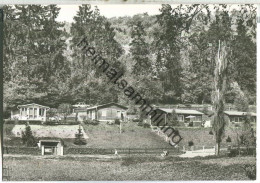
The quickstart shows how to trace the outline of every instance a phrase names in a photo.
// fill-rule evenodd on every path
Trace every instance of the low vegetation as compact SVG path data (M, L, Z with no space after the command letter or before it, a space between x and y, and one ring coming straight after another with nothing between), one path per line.
M107 159L103 158L98 158L84 157L76 157L72 156L66 157L56 157L53 159L47 157L39 158L33 157L4 157L4 165L12 168L11 180L14 181L35 181L39 180L46 181L63 181L104 180L116 181L129 180L249 180L254 178L254 172L253 168L244 168L247 167L254 167L256 159L253 157L236 157L232 158L222 157L212 157L185 159L184 158L170 157L165 158L157 157L139 156L135 157L111 158Z

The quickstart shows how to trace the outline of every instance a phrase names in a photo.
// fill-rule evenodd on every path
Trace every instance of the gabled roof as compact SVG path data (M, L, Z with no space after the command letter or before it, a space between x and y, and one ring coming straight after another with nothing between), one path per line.
M17 107L18 109L22 107L34 106L38 106L43 108L47 108L50 109L50 107L41 105L34 103L32 103L30 104L18 105Z
M224 113L230 116L243 116L247 115L247 114L252 116L256 116L256 113L251 112L247 112L235 111L224 111Z
M203 115L203 113L196 110L192 110L180 109L175 109L175 112L178 114L183 114L198 115ZM162 108L158 108L158 109L163 111L167 113L172 113L173 109Z
M85 109L88 110L97 109L104 108L114 105L121 108L126 109L124 110L128 109L128 108L122 105L115 103L111 102L113 103L109 103L95 106L93 106Z

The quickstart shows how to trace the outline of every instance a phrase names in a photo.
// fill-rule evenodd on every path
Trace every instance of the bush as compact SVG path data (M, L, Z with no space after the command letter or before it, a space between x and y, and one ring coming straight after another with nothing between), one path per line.
M228 157L236 157L239 153L240 152L236 149L231 149L229 155L228 153Z
M119 119L115 119L115 124L120 125L120 120Z
M30 126L27 124L26 125L25 131L22 131L22 138L23 144L26 144L26 146L31 147L33 147L37 145L37 143L32 133Z
M244 168L245 171L247 176L248 176L248 178L252 180L256 180L256 165L245 165Z
M147 123L146 123L142 125L144 126L142 127L146 128L150 128L150 125Z
M92 120L88 119L84 121L85 124L90 125L98 125L99 123L99 121L97 120Z
M4 124L15 124L16 122L17 121L13 120L6 119L5 121L4 119Z
M139 119L136 118L131 121L135 122L142 122L142 120L140 119Z
M143 126L144 124L141 122L140 121L137 125L139 126Z
M38 125L43 123L43 121L29 120L25 121L18 121L17 124L25 124L25 126L28 122L30 125L33 124Z
M228 139L227 137L226 142L231 142L231 139L228 135Z
M209 133L211 135L213 135L212 129Z
M194 146L194 142L193 141L189 141L188 144L188 146Z
M114 125L115 123L115 121L107 121L107 124L110 125Z
M75 138L76 136L74 143L76 145L86 145L87 144L85 138L84 140L82 130L79 126L78 133L75 134Z

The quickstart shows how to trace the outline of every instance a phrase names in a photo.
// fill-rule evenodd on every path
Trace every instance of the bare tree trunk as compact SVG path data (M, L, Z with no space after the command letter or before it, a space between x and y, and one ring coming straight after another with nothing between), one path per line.
M220 145L222 137L224 133L225 127L224 112L225 96L226 90L227 70L228 61L227 58L227 50L225 42L221 44L219 40L219 45L217 57L215 61L217 63L215 64L214 79L213 101L214 109L215 113L214 114L213 128L215 132L215 138L216 142L215 149L215 154L219 156L220 149Z

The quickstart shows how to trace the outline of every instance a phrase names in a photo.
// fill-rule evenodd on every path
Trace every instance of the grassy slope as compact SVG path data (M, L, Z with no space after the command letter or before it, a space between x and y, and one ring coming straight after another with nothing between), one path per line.
M100 124L96 126L88 125L84 125L84 129L87 134L90 138L87 140L88 146L87 144L88 147L103 148L159 148L166 148L166 147L170 148L171 146L161 138L157 135L154 133L152 133L150 128L144 128L139 126L138 127L136 123L125 123L122 125L122 129L123 133L119 134L119 126L117 125L110 125Z
M136 125L138 123L127 123L123 124L122 129L123 133L119 133L119 125L107 125L102 123L96 126L90 125L83 125L85 131L88 136L87 143L88 143L86 147L101 148L162 148L172 147L161 138L156 133L152 132L150 128L144 128ZM210 128L177 128L180 132L180 134L183 138L179 145L181 146L185 145L187 147L189 141L193 141L195 146L201 148L202 146L213 147L215 143L214 136L209 134ZM8 146L22 146L20 138L15 138L10 139L12 136L11 131L14 125L4 124L4 144ZM227 129L225 137L222 143L222 147L225 147L230 144L236 144L236 132L240 130L231 129ZM68 147L78 147L73 144L74 139L64 139L65 143ZM227 136L231 136L232 142L230 143L226 143Z
M211 129L209 128L191 128L187 129L183 128L179 128L180 135L184 138L183 139L180 143L179 145L183 146L183 145L187 146L189 141L193 141L195 146L211 146L213 147L215 143L214 135L210 135L209 133ZM225 132L225 136L222 141L221 145L225 147L227 147L227 145L234 145L238 142L236 140L237 136L237 132L241 131L241 129L227 128ZM226 140L229 135L232 141L231 143L227 143Z
M73 181L80 180L248 180L243 169L243 165L248 164L255 164L256 159L254 157L216 158L204 158L186 159L169 157L163 160L158 157L140 157L121 159L98 159L98 160L86 157L73 158L63 157L59 160L55 159L42 159L39 157L22 157L18 158L8 157L4 157L4 166L8 166L12 168L11 180L17 180L21 181L30 180L43 180L47 181L54 180L68 180L66 181L75 180ZM133 163L129 163L130 160Z

